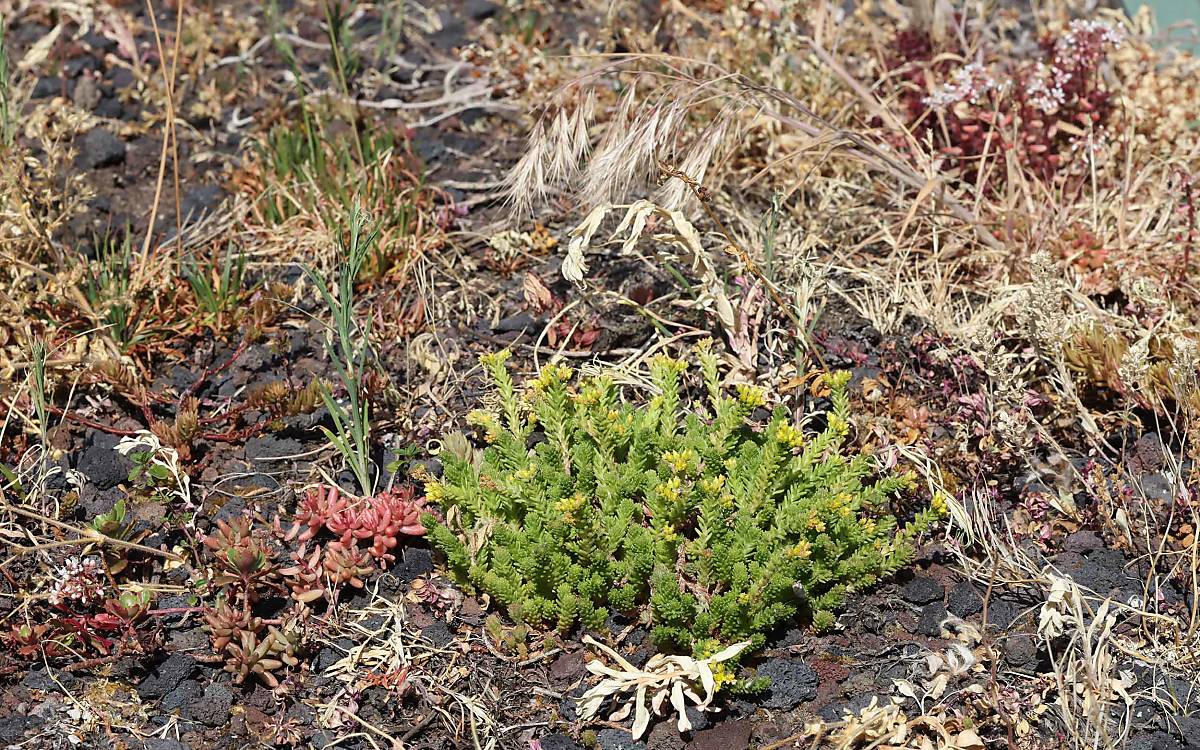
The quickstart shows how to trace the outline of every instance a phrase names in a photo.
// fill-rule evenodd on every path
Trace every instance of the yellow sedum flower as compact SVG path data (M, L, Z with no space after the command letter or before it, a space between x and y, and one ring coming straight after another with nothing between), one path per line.
M811 544L806 540L803 539L799 541L789 549L787 554L791 557L801 559L807 559L811 553Z
M692 469L699 459L698 455L690 449L679 451L672 451L664 453L662 457L664 461L671 469L675 474L691 473Z
M804 436L801 430L792 425L784 422L777 430L776 437L781 443L793 449L797 449L802 447L804 443Z
M764 394L762 389L751 385L738 385L736 388L738 401L745 406L752 409L764 406L766 402Z

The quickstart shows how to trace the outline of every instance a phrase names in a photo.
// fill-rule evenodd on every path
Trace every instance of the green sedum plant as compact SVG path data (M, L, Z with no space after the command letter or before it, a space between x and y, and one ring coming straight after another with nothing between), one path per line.
M781 408L764 421L754 419L765 398L759 388L739 386L730 394L721 385L716 355L707 341L695 354L708 399L685 409L682 379L688 365L665 357L655 359L649 371L655 394L643 403L623 403L613 379L605 374L573 384L570 368L552 364L520 391L505 368L507 351L482 358L496 392L496 409L474 412L468 421L482 430L489 447L476 453L460 439L446 441L443 478L427 483L427 497L445 507L445 521L424 517L433 544L445 553L453 573L503 604L517 621L555 625L564 632L578 623L599 629L612 609L632 613L648 605L657 646L706 656L725 644L748 640L757 648L771 629L805 611L819 629L828 627L846 595L895 572L913 558L915 539L939 517L940 509L925 509L903 528L887 510L887 497L912 482L911 475L889 474L876 479L870 457L848 452L848 372L825 376L833 405L815 434L793 424Z

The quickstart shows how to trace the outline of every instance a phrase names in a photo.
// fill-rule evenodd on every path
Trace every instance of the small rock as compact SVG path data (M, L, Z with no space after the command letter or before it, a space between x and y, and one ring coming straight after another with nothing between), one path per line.
M83 451L78 460L76 469L88 479L90 483L100 490L108 490L127 480L133 465L127 457L120 454L115 449L120 440L119 436L97 431L90 431L85 438Z
M77 682L77 677L67 672L63 672L49 668L36 668L30 670L26 675L21 684L26 688L49 693L71 690Z
M923 576L917 576L905 584L900 592L904 601L915 604L923 605L942 600L944 596L944 588L930 578Z
M549 671L552 678L560 682L570 682L584 673L584 660L581 654L577 653L563 653L558 655L551 664Z
M201 185L187 191L181 201L181 209L183 217L186 221L193 222L213 212L224 197L224 191L217 185Z
M78 159L80 166L89 169L97 169L115 166L124 162L126 154L126 144L107 130L100 128L94 128L85 135L82 142Z
M401 560L398 560L392 569L392 573L402 581L412 581L420 576L430 574L434 569L433 557L430 550L422 547L404 547Z
M941 637L941 624L946 618L948 614L946 606L940 602L934 602L922 608L917 626L917 633L929 637Z
M994 598L989 603L987 616L988 626L1007 629L1020 617L1021 608L1012 602L1002 599Z
M497 14L501 8L497 4L488 0L467 0L464 4L464 11L467 16L473 20L480 21L490 18Z
M89 76L85 76L77 82L72 95L72 100L76 106L85 111L93 111L97 106L101 100L101 92L95 79Z
M305 452L304 446L300 441L287 438L279 438L272 435L262 435L246 441L245 446L245 456L248 461L269 460L298 455Z
M1007 638L1001 644L1001 650L1005 663L1012 668L1024 671L1035 671L1038 661L1038 645L1033 636L1026 634L1018 634Z
M554 733L540 738L538 742L542 750L584 750L575 742L567 735L560 733Z
M178 653L173 653L166 659L151 669L148 674L137 687L138 695L143 699L159 699L176 689L183 681L191 676L196 669L197 665L194 659L186 654Z
M1106 546L1103 541L1097 534L1087 528L1070 534L1065 540L1062 547L1063 552L1071 552L1081 554L1086 554L1097 549L1102 549Z
M197 700L192 700L185 709L186 717L210 727L217 727L225 725L229 721L234 695L228 686L220 682L212 682L203 692L202 696Z
M63 90L63 84L62 79L58 76L45 76L39 78L34 85L30 97L36 99L50 98L61 95Z
M191 746L188 744L179 740L171 738L164 738L152 737L146 739L144 746L145 750L191 750Z
M654 750L685 750L685 741L678 730L674 718L672 717L665 720L659 721L653 724L649 732L645 737L645 744Z
M753 728L751 721L743 718L722 723L713 728L698 732L693 739L687 746L688 750L726 750L734 748L744 748L748 747Z
M1191 715L1178 715L1173 718L1173 722L1178 726L1179 733L1184 739L1188 747L1200 747L1200 715L1195 714Z
M14 715L0 719L0 744L6 747L19 744L31 720L26 716L18 714Z
M761 702L764 707L776 709L791 709L802 703L816 698L819 677L815 670L803 660L797 659L774 658L768 660L758 667L756 674L770 678L771 683Z
M422 637L431 642L436 647L445 647L454 642L455 637L446 624L440 620L421 630Z
M566 693L563 699L559 704L559 714L562 719L567 722L573 722L578 719L577 706L577 699L583 695L588 689L587 685L581 684Z
M535 322L532 316L529 312L521 312L502 319L494 326L493 331L499 333L519 332L535 328Z
M634 740L630 732L611 728L606 728L597 733L597 747L601 750L647 750L647 744Z
M185 680L174 689L163 697L160 703L161 708L168 711L182 711L193 702L199 700L204 692L199 683L193 680Z
M978 613L982 610L983 598L969 581L961 581L950 590L947 600L947 610L959 617L965 618Z

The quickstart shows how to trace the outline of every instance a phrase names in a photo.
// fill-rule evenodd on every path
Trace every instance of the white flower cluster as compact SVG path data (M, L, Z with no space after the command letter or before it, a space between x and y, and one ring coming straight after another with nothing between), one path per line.
M1053 71L1044 64L1039 62L1036 71L1029 79L1026 85L1026 95L1029 102L1040 111L1047 113L1052 113L1065 103L1065 94L1060 82L1066 82L1060 78L1063 72L1056 67ZM1069 80L1068 73L1065 78Z
M937 108L945 108L961 102L977 103L984 94L998 88L998 84L987 72L980 62L972 62L959 69L949 81L945 83L935 92L923 100L926 106Z
M1055 44L1053 65L1049 67L1039 62L1036 69L1027 81L1025 91L1027 99L1032 106L1045 113L1052 114L1066 102L1065 89L1070 83L1077 67L1094 65L1104 50L1120 45L1126 38L1124 30L1103 21L1078 19L1071 22L1067 32L1060 37Z
M103 585L101 581L101 568L98 559L73 557L67 559L63 565L55 568L54 573L55 581L49 596L50 604L57 606L66 601L76 601L81 604L86 605L103 596Z
M1073 52L1077 54L1098 51L1098 48L1118 46L1126 40L1126 34L1124 29L1103 21L1092 19L1076 19L1070 23L1067 33L1060 38L1056 45L1056 52Z

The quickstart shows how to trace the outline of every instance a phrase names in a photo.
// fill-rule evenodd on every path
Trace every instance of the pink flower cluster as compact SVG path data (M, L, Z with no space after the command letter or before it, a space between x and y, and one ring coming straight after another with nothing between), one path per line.
M369 553L385 567L396 558L390 553L397 545L399 536L422 536L426 532L419 518L424 509L422 503L416 500L411 486L397 487L360 501L354 501L342 495L338 488L322 486L309 491L300 502L291 534L303 542L314 538L322 529L326 529L337 537L341 547L348 549L355 545L356 540L369 540Z

